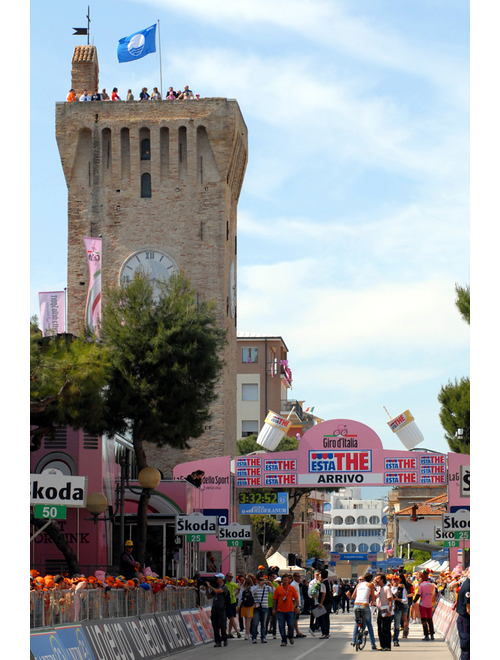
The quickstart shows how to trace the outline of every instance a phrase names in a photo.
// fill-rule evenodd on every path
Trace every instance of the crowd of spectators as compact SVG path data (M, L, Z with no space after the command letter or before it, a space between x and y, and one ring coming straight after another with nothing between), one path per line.
M132 90L128 89L126 97L123 100L119 95L118 88L114 87L110 97L105 88L100 92L97 88L91 92L86 89L82 90L77 93L73 88L69 90L66 100L67 102L104 101L125 101L130 102L136 100ZM172 101L189 100L200 100L200 94L194 94L187 84L183 90L175 91L173 87L169 88L164 100ZM162 101L161 94L156 86L154 87L152 93L150 94L147 87L143 87L139 95L138 101Z

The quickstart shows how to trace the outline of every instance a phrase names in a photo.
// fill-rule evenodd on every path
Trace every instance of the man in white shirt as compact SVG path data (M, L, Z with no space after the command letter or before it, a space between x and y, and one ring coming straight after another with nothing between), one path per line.
M308 594L314 601L314 609L323 605L326 594L326 587L322 583L321 572L315 570L314 579L310 581L308 589ZM310 627L309 631L314 637L317 629L321 627L322 636L320 637L326 639L328 635L325 617L326 613L316 618L315 617L311 610Z
M88 95L87 90L84 90L83 94L81 95L79 100L82 101L91 101L91 97L92 96Z
M390 586L387 585L387 577L383 574L378 574L374 579L376 598L376 604L378 608L378 615L377 619L378 633L381 650L391 651L391 616L393 612L393 595Z

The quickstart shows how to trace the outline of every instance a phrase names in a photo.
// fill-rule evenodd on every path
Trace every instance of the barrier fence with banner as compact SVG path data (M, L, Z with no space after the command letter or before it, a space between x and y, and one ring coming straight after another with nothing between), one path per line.
M192 648L197 645L212 642L213 638L208 606L194 610L159 612L135 616L84 621L31 632L30 642L31 656L34 660L53 658L60 660L79 658L87 660L114 660L118 657L123 658L139 657L143 660L156 660Z
M202 592L198 596L197 591L189 587L181 587L176 589L168 588L155 594L150 590L141 589L126 591L122 589L112 589L107 592L103 590L71 590L40 592L30 592L31 603L30 618L30 628L41 628L93 620L112 619L173 611L197 609L198 603L204 607L207 603L206 595ZM59 601L63 597L66 601L60 605Z
M455 603L441 597L438 602L434 610L433 617L433 622L435 630L442 634L453 656L454 660L460 660L461 655L460 642L457 626L457 620L458 616L454 607Z

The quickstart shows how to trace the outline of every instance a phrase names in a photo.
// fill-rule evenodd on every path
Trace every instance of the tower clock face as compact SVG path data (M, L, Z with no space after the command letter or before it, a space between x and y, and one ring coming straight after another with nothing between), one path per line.
M167 281L173 273L178 273L178 269L171 257L161 250L150 248L152 249L142 250L137 252L128 257L121 267L119 279L121 285L125 285L134 278L136 272L143 272L146 274L153 285L153 293L154 299L158 299L161 293L160 282Z
M234 318L236 310L236 281L235 264L233 260L230 265L229 278L229 297L231 317Z

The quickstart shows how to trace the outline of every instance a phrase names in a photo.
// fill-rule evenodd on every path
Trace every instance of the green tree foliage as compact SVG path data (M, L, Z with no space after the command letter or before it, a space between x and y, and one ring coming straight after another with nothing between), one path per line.
M109 374L109 353L100 343L68 334L43 337L38 325L37 317L33 317L30 322L30 423L31 451L38 451L44 435L53 435L58 425L70 426L76 429L80 428L89 433L101 433L106 413L101 389L106 385Z
M91 433L101 433L106 412L102 392L109 374L109 353L100 343L88 339L75 337L69 334L42 337L37 318L33 317L30 322L30 449L33 453L39 450L43 436L53 436L58 425L69 426ZM44 530L65 558L71 574L81 573L76 553L69 543L55 520ZM46 524L47 520L35 518L31 513L31 523L38 529Z
M270 515L250 515L251 521L256 533L261 546L270 547L279 537L281 533L280 526L275 517Z
M451 451L458 453L470 454L470 381L468 377L464 377L457 381L456 378L453 384L450 380L447 385L442 387L437 399L441 405L439 416L441 424L445 431L445 436Z
M455 285L455 289L457 296L455 303L463 319L470 325L470 286L460 287L459 284Z
M175 275L161 285L161 294L158 300L153 299L153 286L143 273L136 273L133 280L125 287L116 286L107 290L102 313L101 339L110 351L111 371L104 398L107 409L108 433L129 433L133 443L139 471L148 466L144 443L148 441L160 447L168 446L183 449L189 447L188 439L200 437L211 415L210 407L217 397L216 387L223 365L221 351L226 342L226 332L217 325L215 302L197 303L195 294L184 274ZM151 493L150 489L143 489L138 507L138 532L137 560L143 564L147 529L147 507Z
M262 451L265 449L256 442L257 435L253 434L237 441L237 455L242 456L247 455L256 451ZM285 435L278 445L275 451L279 452L296 450L299 444L297 439Z
M324 561L328 560L329 562L330 553L324 548L322 540L319 534L314 530L307 535L306 545L307 551L307 558L311 558L320 559Z
M452 452L470 454L470 381L469 377L464 377L457 381L456 377L454 382L449 381L446 386L442 386L437 398L441 405L439 416L441 424L446 432L444 436ZM470 325L470 286L461 287L456 283L455 290L457 295L455 304L463 319Z

